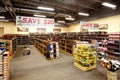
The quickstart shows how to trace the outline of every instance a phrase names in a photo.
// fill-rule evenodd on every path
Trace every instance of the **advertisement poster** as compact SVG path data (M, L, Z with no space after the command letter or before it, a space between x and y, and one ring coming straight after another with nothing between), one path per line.
M37 32L41 33L45 33L46 32L46 28L37 28Z
M29 30L29 28L25 27L17 27L17 32L28 32Z
M46 27L50 26L54 26L55 23L54 20L55 19L45 18L31 17L20 16L16 16L16 26L46 26L44 27L48 26Z
M61 32L61 29L57 28L53 28L53 32Z
M103 24L99 25L99 30L107 30L108 28L108 24Z
M99 24L95 23L83 22L81 22L80 25L82 29L99 29Z

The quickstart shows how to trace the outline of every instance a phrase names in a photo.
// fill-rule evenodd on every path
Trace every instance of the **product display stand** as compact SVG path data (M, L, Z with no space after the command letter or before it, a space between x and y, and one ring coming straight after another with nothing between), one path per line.
M108 80L117 80L117 72L116 71L114 72L107 70L107 76Z
M81 44L77 45L76 49L76 53L74 55L74 65L84 71L86 71L96 68L96 58L95 54L96 52L94 48L90 46L92 45L90 44Z

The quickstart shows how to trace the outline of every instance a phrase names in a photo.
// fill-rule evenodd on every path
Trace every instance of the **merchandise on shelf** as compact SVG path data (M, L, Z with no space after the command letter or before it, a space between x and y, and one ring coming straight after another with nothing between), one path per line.
M34 40L34 44L36 48L38 48L43 55L48 59L59 58L59 47L57 42L49 41L44 40L36 38Z
M17 41L15 37L14 39L10 40L4 39L0 39L0 50L1 50L9 51L10 53L11 58L14 53L15 53L17 45Z
M30 40L28 35L16 35L18 41L18 45L25 45L29 44Z
M113 32L109 33L109 37L108 35L109 39L109 42L112 42L116 40L120 40L120 32Z
M0 55L0 80L10 80L10 73L9 70L10 72L9 67L9 51L3 51Z
M74 65L84 71L86 71L96 68L96 57L95 52L96 54L96 49L94 47L93 48L91 44L78 44L76 48L76 53L74 53Z
M74 53L74 44L75 44L74 40L71 40L61 39L59 43L60 51L70 55L73 55Z

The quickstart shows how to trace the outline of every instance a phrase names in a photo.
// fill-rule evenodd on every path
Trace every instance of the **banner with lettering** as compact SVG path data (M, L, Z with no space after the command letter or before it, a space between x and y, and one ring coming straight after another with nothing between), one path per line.
M99 24L95 23L84 22L80 22L81 27L84 29L99 29Z
M55 23L54 20L55 19L45 18L31 17L20 16L16 16L16 26L54 26Z

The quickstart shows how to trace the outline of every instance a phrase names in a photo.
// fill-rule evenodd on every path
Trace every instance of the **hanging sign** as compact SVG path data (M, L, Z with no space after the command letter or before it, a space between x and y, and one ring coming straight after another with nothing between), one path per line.
M30 17L20 16L16 16L16 26L54 26L54 22L55 24L54 19L44 18Z

